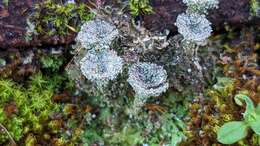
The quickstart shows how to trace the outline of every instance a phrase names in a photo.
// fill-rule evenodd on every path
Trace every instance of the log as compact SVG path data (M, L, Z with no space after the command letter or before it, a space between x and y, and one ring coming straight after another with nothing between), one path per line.
M7 7L1 0L0 5L0 49L15 48L31 47L35 46L48 45L55 45L68 44L74 41L75 35L75 33L72 33L66 36L60 36L56 35L52 36L36 36L31 39L33 40L27 41L25 40L27 23L26 21L28 16L32 14L34 9L34 5L37 3L42 2L42 0L13 0L9 2Z
M207 16L207 17L213 25L214 28L221 28L225 25L223 24L228 24L233 25L237 27L243 27L244 25L253 24L259 25L260 23L259 18L254 17L250 16L250 0L219 0L219 8L217 9L210 10L208 15ZM161 30L168 29L172 31L172 32L176 32L177 28L174 24L178 15L179 14L184 12L187 8L182 2L182 0L151 0L151 3L154 9L154 13L149 15L145 15L143 16L144 22L145 27L152 31L163 31Z
M41 0L11 0L7 8L1 1L0 4L0 48L4 49L14 47L18 48L39 46L44 45L56 45L69 44L73 42L76 35L75 33L70 33L69 35L63 36L53 35L55 36L39 36L35 37L30 41L25 41L26 27L27 26L26 21L27 17L33 12L33 7L35 3L43 1ZM260 24L258 18L250 18L250 7L249 0L220 0L219 9L211 10L207 18L212 22L214 27L223 27L223 23L228 23L233 25L240 26L251 23ZM186 6L182 2L182 0L151 0L151 3L154 8L154 13L149 15L142 16L144 23L145 27L152 31L161 31L165 29L168 29L175 33L177 29L174 24L176 20L177 15L184 12L186 10ZM106 4L114 5L116 1L110 0Z

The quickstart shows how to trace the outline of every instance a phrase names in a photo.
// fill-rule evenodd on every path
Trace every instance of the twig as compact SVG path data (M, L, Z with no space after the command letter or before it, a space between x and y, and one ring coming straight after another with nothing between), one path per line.
M10 139L12 144L16 146L17 145L13 138L6 128L0 123L0 127L6 132Z

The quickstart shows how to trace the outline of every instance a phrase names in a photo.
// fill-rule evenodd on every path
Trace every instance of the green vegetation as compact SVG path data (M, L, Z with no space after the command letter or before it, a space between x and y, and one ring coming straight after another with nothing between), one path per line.
M125 122L127 122L118 127L114 127L116 125L106 125L99 122L104 118L106 118L102 120L105 122L109 122L104 120L109 120L111 117L105 112L100 118L96 119L96 123L92 122L89 126L87 126L82 136L82 140L84 145L88 146L94 143L98 144L113 145L120 145L124 144L124 146L134 146L143 144L147 144L153 146L157 145L161 143L168 144L172 146L177 146L182 140L186 138L184 134L185 127L183 122L176 117L171 115L172 114L165 113L160 116L156 114L158 117L157 125L150 119L145 119L137 121L129 121L126 119L120 119ZM119 123L118 119L112 119L111 123L112 122ZM96 128L98 125L103 127L101 128ZM115 131L111 129L113 126ZM102 117L103 116L109 116L107 117ZM103 111L106 112L108 111Z
M6 79L1 79L0 82L0 115L0 122L6 129L11 136L15 141L19 141L23 137L31 133L42 133L44 128L43 129L44 124L50 120L50 115L60 110L60 106L52 101L52 97L56 88L61 85L61 80L57 80L53 78L45 78L42 74L38 73L30 78L30 80L27 84L22 87L10 80ZM10 138L7 133L3 134L3 132L0 136L0 144L2 145L7 142Z
M137 16L141 14L148 14L153 12L153 8L150 5L150 4L149 0L130 0L129 3L130 12L133 16Z
M166 40L171 44L164 49L144 53L132 51L138 50L134 43L138 33L132 33L132 27L128 27L128 21L133 19L128 17L116 18L118 14L113 13L120 9L107 6L104 9L100 7L97 13L111 20L115 20L120 33L124 32L123 36L118 37L109 48L118 51L118 55L124 59L123 72L100 91L88 80L82 75L77 63L83 55L79 52L86 52L77 45L69 46L52 46L51 50L47 45L42 48L8 49L0 51L1 56L0 61L0 145L6 146L15 145L35 146L40 145L65 146L92 146L96 145L115 146L178 146L192 145L205 146L217 146L223 144L233 144L239 146L260 146L260 103L259 57L258 53L260 46L258 42L260 28L248 27L241 29L226 25L226 33L217 35L225 29L212 34L208 41L210 43L197 50L198 63L194 58L190 64L188 54L184 54L183 49L178 50L180 43L177 37L169 35ZM36 6L34 13L27 21L27 27L28 39L33 39L32 35L54 35L61 37L78 31L81 24L92 19L94 15L85 3L66 3L56 0L46 0ZM127 81L128 75L128 66L137 61L154 61L159 64L167 62L164 66L168 73L169 89L163 94L157 97L148 98L138 111L138 115L134 117L129 116L129 112L135 100L134 92ZM129 0L129 9L133 16L142 15L153 12L148 0ZM139 81L146 82L153 90L163 84L151 85L155 82L145 79ZM257 12L257 1L252 0L252 12ZM73 68L68 72L70 79L64 72L70 67ZM147 36L151 38L157 35L149 32ZM75 51L70 55L72 47ZM242 116L240 110L245 110ZM101 67L100 72L106 71ZM187 55L182 63L183 56ZM105 35L101 31L100 36ZM94 67L93 72L97 71Z
M55 35L65 35L71 32L77 32L83 23L92 19L94 15L84 3L77 4L73 3L69 3L65 4L51 0L48 0L35 6L35 13L34 13L31 21L35 23L35 29L36 33L40 34Z
M251 8L251 15L254 16L258 16L259 15L260 7L260 2L257 0L251 0L251 4L250 2Z
M236 142L246 137L248 132L248 128L251 128L256 134L260 136L260 105L259 103L256 109L251 99L247 96L243 94L239 94L235 96L235 101L238 105L243 106L243 102L241 101L245 101L246 103L246 109L244 113L243 114L244 120L242 121L234 121L226 123L218 130L217 134L218 138L217 136L218 141L224 144L231 144Z
M9 4L9 0L4 0L2 1L5 6L7 7Z
M52 71L50 72L55 72L59 71L60 67L62 66L64 62L64 58L60 57L62 56L54 55L46 55L42 56L40 60L42 67L42 68Z

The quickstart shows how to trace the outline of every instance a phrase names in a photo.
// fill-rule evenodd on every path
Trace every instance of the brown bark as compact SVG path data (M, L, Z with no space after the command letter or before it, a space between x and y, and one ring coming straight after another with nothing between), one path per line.
M46 45L53 45L68 44L74 41L75 34L71 34L66 36L42 36L34 37L30 42L26 42L25 38L26 28L26 18L32 13L34 4L43 0L14 0L10 2L8 8L0 1L0 48L6 48L15 47L19 48L24 47ZM222 27L224 23L227 23L238 26L243 26L244 24L255 23L259 24L259 19L254 19L250 18L250 9L249 0L220 0L219 9L212 10L208 16L209 20L213 23L214 27ZM168 29L174 32L178 29L174 25L177 15L185 11L186 7L182 4L182 0L151 0L152 5L154 8L154 13L143 17L145 27L153 31L161 31L164 29Z
M219 8L217 9L210 10L208 15L207 17L212 23L215 28L217 27L220 28L226 23L236 26L241 27L246 24L254 23L259 25L259 18L252 18L250 15L250 0L219 0ZM158 30L156 31L160 31L164 29L168 29L174 32L178 30L174 24L178 15L179 14L185 12L186 8L186 7L182 2L182 0L151 0L154 9L154 13L153 14L144 16L144 21L145 27L153 31Z

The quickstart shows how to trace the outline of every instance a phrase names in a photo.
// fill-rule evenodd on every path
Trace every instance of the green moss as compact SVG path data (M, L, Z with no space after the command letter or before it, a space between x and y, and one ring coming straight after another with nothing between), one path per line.
M131 0L129 1L129 5L130 13L134 16L136 16L142 14L148 14L153 12L153 10L151 6L150 7L150 3L149 0Z
M92 19L94 15L88 8L84 3L77 4L73 3L70 3L64 4L60 2L56 2L52 0L48 0L35 6L35 12L32 18L33 23L34 22L36 31L38 34L49 35L66 35L70 33L71 32L76 32L78 31L81 24Z
M59 83L51 78L47 78L38 73L30 78L25 88L20 86L16 83L10 80L4 79L0 79L0 104L2 108L0 108L0 122L8 131L15 141L18 141L29 132L37 133L41 133L43 128L43 124L48 121L50 114L60 111L60 106L52 101L52 97L54 93L55 87L57 87ZM1 145L7 142L8 138L7 134L0 134L0 143ZM15 109L17 110L10 110Z
M254 16L258 16L259 14L259 12L260 10L259 11L260 8L259 9L260 5L259 1L255 0L251 0L250 4L251 8L251 15Z
M5 6L8 7L9 3L9 0L4 0L2 1Z
M62 57L55 55L44 55L46 56L42 56L40 60L42 67L43 68L48 70L52 72L54 72L58 71L63 64L64 60Z

